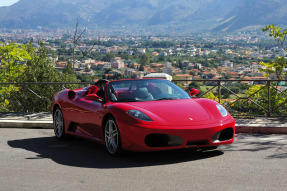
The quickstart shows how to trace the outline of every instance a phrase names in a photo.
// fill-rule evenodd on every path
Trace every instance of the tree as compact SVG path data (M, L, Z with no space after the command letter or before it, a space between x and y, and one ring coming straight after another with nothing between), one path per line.
M74 69L74 65L76 60L76 52L75 52L78 45L79 41L83 34L86 30L86 26L84 29L81 33L78 34L78 21L77 19L75 32L72 38L70 39L73 44L73 62L72 66Z
M70 61L69 60L66 67L63 71L63 74L68 75L73 75L74 74L74 70L72 69L72 65Z
M82 31L83 32L78 33L78 21L77 19L75 32L72 38L70 39L73 44L73 59L72 68L74 68L74 66L76 59L76 48L78 47L79 43L79 41L82 37L87 28L86 26ZM97 41L88 49L86 49L82 51L79 51L78 55L81 55L81 57L85 57L86 55L90 53L95 46L97 42Z
M285 115L287 107L286 103L287 99L285 95L285 94L278 92L278 90L274 88L270 88L270 103L271 111L273 115ZM268 108L268 86L265 86L262 90L262 86L256 85L255 85L251 87L246 92L247 97L251 97L254 100L260 105L267 110ZM247 107L249 111L250 110L254 110L253 111L252 113L263 114L266 112L261 108L253 104L253 106L249 103Z
M181 60L179 60L179 68L182 69L183 69L183 64Z
M287 52L286 41L287 29L284 29L282 32L282 28L278 27L279 26L274 26L274 24L270 24L272 25L268 25L264 28L262 28L262 32L269 31L269 36L273 37L274 41L280 46Z
M158 61L160 62L164 62L166 60L165 56L161 55L158 57Z
M194 81L190 83L188 87L190 91L193 87L194 88L200 90L200 83L195 81Z
M19 82L19 77L23 74L24 70L27 66L25 64L27 61L31 59L31 57L29 54L25 45L20 46L13 43L6 45L4 45L1 41L0 43L0 63L4 64L1 67L1 73L0 80L3 82Z
M258 106L252 102L246 104L245 112L251 110L259 114L263 114L270 106L272 111L267 111L276 114L280 114L279 110L283 108L282 107L286 108L286 91L281 92L274 86L280 84L279 83L271 83L271 87L270 90L268 85L263 88L260 86L253 86L245 92L247 96L252 98L255 102L260 103L261 107ZM287 60L283 57L277 57L274 61L266 62L260 62L260 66L261 65L266 67L258 70L265 72L265 77L270 77L270 75L275 74L278 80L282 80L286 74L284 70L287 65ZM286 51L287 51L286 42L287 29L281 30L283 29L272 24L262 28L262 32L269 31L269 36L273 37L274 41ZM270 102L267 100L270 94ZM270 113L267 114L270 115Z
M103 56L102 61L109 62L110 62L112 58L115 58L115 54L111 53L107 53Z
M230 91L224 88L222 88L221 91L221 95L222 95L224 99L229 98L231 93Z
M40 47L37 51L31 44L18 46L12 43L9 45L5 45L1 46L1 56L2 54L1 62L6 64L1 71L1 78L6 82L77 82L76 78L74 74L70 72L59 73L53 65L51 60L48 55L48 50L41 42ZM31 112L50 111L52 97L55 92L65 88L76 88L76 85L66 85L64 88L62 85L44 84L30 84L20 83L22 84L14 85L0 89L1 98L0 111L13 111L22 112L23 110ZM17 62L17 60L24 60L21 62Z
M287 67L287 60L283 57L279 57L274 60L276 61L266 62L260 62L259 64L266 67L266 69L259 69L259 71L267 73L265 75L266 77L270 77L271 74L275 74L275 75L278 80L282 80L284 76L286 76L287 73L283 70Z
M72 69L67 68L62 73L58 72L52 63L48 56L48 50L43 43L40 43L40 48L36 51L30 44L29 46L30 50L29 51L31 58L27 63L27 67L22 77L22 81L27 82L77 82L76 76ZM73 89L78 86L72 85L64 85L64 87L62 85L44 84L35 84L27 86L20 86L23 92L27 91L27 95L26 102L29 104L25 106L29 112L37 112L45 110L50 110L50 102L54 93L55 92L65 88L69 89ZM20 96L24 94L20 94L18 100L26 100ZM71 67L71 63L68 62L68 66L66 67ZM43 99L35 99L40 96Z
M10 82L14 83L19 82L21 82L21 76L23 75L25 68L27 68L26 62L30 60L31 58L29 54L25 45L17 45L14 43L10 43L12 44L4 45L1 41L0 44L0 81L3 82L9 83ZM13 93L11 92L17 92L21 89L17 86L13 85L9 85L5 86L1 86L0 89L0 111L9 111L9 106L11 101L14 101L12 97L13 97Z
M266 69L260 69L260 71L265 72L267 77L269 77L270 74L275 74L278 80L279 79L283 79L283 75L284 77L286 75L286 71L285 73L283 69L287 67L287 62L285 58L283 57L277 57L274 62L269 62L263 63L265 62L260 62L260 66L261 65L266 67ZM269 31L269 36L273 37L274 41L280 46L287 52L286 40L287 30L287 29L281 30L283 29L277 26L274 26L274 24L271 24L262 29L263 32L268 31Z
M220 100L211 92L209 92L205 94L201 97L203 98L207 98L218 102Z
M144 66L142 65L140 65L139 71L144 71Z
M118 53L119 57L120 57L125 60L131 60L132 58L130 55L125 53L120 52Z
M73 70L69 70L66 68L63 73L59 73L52 63L48 56L48 50L44 45L43 43L40 43L40 47L36 52L32 45L27 45L29 49L29 53L31 57L31 59L27 62L27 66L25 70L24 74L22 77L22 81L29 82L75 82L77 78L73 74ZM70 62L68 62L68 66L72 66Z
M148 64L149 64L149 56L146 52L145 54L141 55L139 63L143 66L144 66Z

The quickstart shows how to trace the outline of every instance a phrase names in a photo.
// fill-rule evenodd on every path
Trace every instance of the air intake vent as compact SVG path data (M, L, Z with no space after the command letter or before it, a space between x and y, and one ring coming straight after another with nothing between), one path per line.
M229 128L225 129L216 133L212 136L212 142L219 142L228 141L232 139L234 134L233 128Z

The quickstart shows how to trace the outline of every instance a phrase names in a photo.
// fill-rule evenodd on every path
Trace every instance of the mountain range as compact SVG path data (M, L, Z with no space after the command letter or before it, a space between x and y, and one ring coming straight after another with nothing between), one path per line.
M259 26L270 24L287 24L287 0L19 0L17 3L8 7L0 7L0 28L34 28L39 26L50 28L61 28L74 26L77 20L83 25L90 27L101 26L105 27L112 26L132 25L148 27L148 26L171 25L183 24L188 25L192 28L196 23L202 23L204 30L219 31L234 31L248 27Z

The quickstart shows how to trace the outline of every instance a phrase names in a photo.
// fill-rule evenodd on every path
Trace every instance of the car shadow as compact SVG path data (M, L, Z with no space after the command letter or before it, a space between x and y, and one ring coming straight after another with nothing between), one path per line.
M206 159L219 156L223 154L223 152L218 150L204 151L197 151L188 149L174 150L170 151L152 152L140 153L130 152L126 153L122 156L116 158L109 156L102 145L89 141L77 138L73 138L63 141L59 141L54 137L44 137L38 138L8 141L8 145L14 148L19 148L34 152L33 156L26 158L27 160L50 159L60 164L69 166L91 168L124 168L137 167L152 166L172 164Z

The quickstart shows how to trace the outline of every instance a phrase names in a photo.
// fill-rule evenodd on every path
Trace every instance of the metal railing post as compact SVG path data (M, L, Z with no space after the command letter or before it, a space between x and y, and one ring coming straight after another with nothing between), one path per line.
M217 82L218 86L218 97L219 101L218 101L220 105L221 103L221 88L220 90L221 81L220 80Z
M24 81L23 85L24 87L24 100L25 98L24 107L24 111L22 112L27 113L28 113L27 100L27 85Z
M271 97L270 92L271 94L270 89L270 81L267 81L268 91L268 106L267 117L271 117Z

